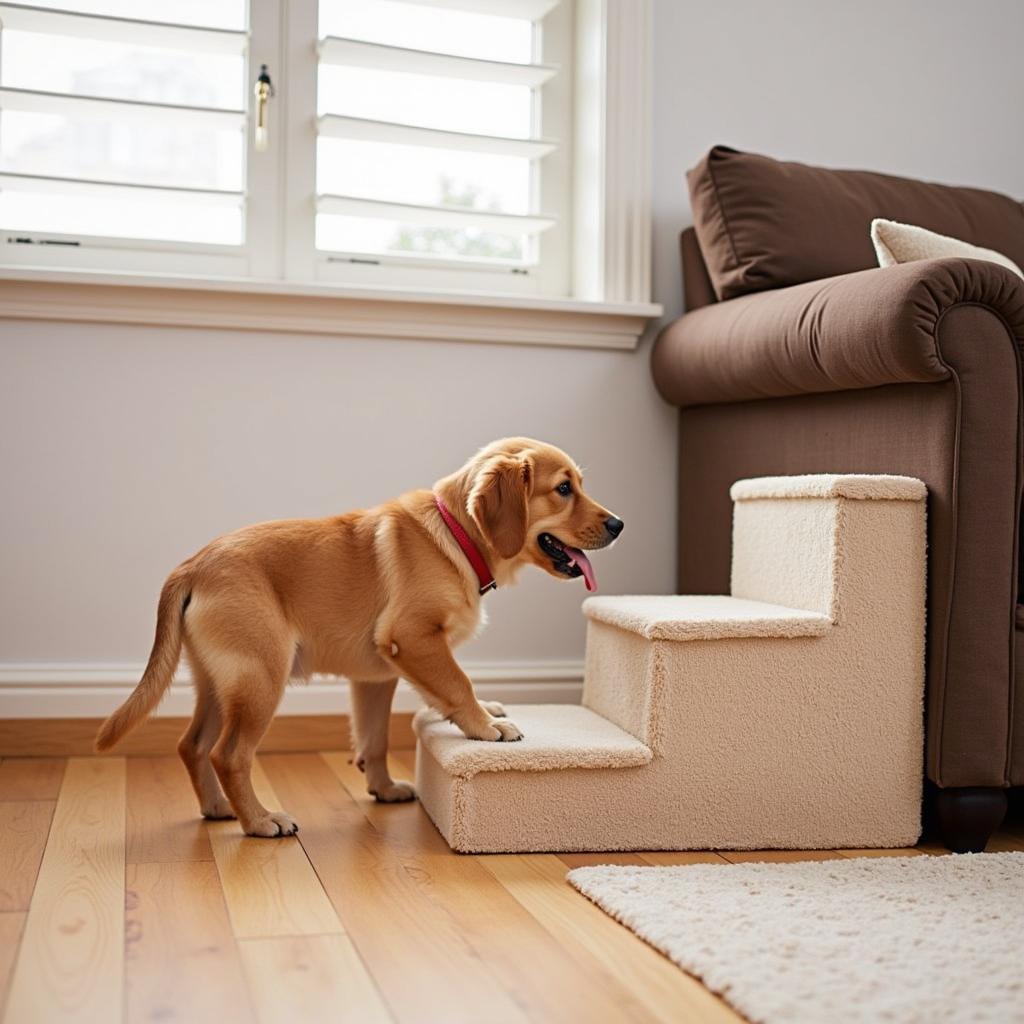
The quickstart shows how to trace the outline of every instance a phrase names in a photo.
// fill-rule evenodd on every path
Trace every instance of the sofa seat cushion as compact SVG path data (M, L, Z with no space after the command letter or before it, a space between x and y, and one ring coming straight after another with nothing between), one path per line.
M877 265L869 232L872 219L884 218L912 224L1005 254L1018 265L1024 265L1024 207L1012 198L990 191L928 183L870 172L825 169L787 162L715 146L688 175L694 225L717 297L723 299L866 269Z

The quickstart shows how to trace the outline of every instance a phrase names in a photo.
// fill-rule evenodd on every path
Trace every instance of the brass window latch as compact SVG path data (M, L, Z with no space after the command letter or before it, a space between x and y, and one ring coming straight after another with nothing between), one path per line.
M266 64L261 64L260 71L255 83L254 91L256 103L256 116L254 128L254 146L257 151L262 152L268 148L269 140L269 113L268 109L269 101L276 93Z

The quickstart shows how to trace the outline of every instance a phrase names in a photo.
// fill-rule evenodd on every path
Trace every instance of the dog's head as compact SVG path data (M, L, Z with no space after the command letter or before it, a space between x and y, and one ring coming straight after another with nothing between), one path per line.
M551 445L527 438L507 438L487 446L465 466L468 514L493 550L502 558L518 564L533 564L560 579L584 577L589 590L595 589L595 576L585 551L602 548L612 543L623 530L623 522L585 493L580 469L566 453Z

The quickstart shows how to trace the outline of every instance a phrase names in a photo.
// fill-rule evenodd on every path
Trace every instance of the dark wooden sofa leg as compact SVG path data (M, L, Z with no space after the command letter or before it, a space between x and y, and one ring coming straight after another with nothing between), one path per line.
M954 853L980 853L1005 816L1008 802L1006 790L998 787L963 787L932 790L937 825L943 842Z

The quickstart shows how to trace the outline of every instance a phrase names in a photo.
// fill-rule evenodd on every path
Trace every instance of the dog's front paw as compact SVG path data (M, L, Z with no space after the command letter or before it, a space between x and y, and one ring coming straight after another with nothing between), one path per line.
M494 701L481 701L480 704L491 716L498 718L502 718L506 717L506 712L504 706L500 702Z
M387 785L375 790L369 790L378 802L389 803L407 802L416 799L416 792L414 787L410 782L400 781L392 781Z
M293 835L299 831L299 826L291 816L283 812L273 812L268 814L263 818L257 820L245 828L246 834L254 837L275 838Z
M518 741L523 739L523 734L514 723L504 718L494 720L491 727L496 730L498 734L494 739L498 742L511 742Z
M467 723L458 720L453 717L453 721L462 731L467 738L475 740L493 742L508 742L521 740L523 735L516 725L507 719L490 717L489 720Z

